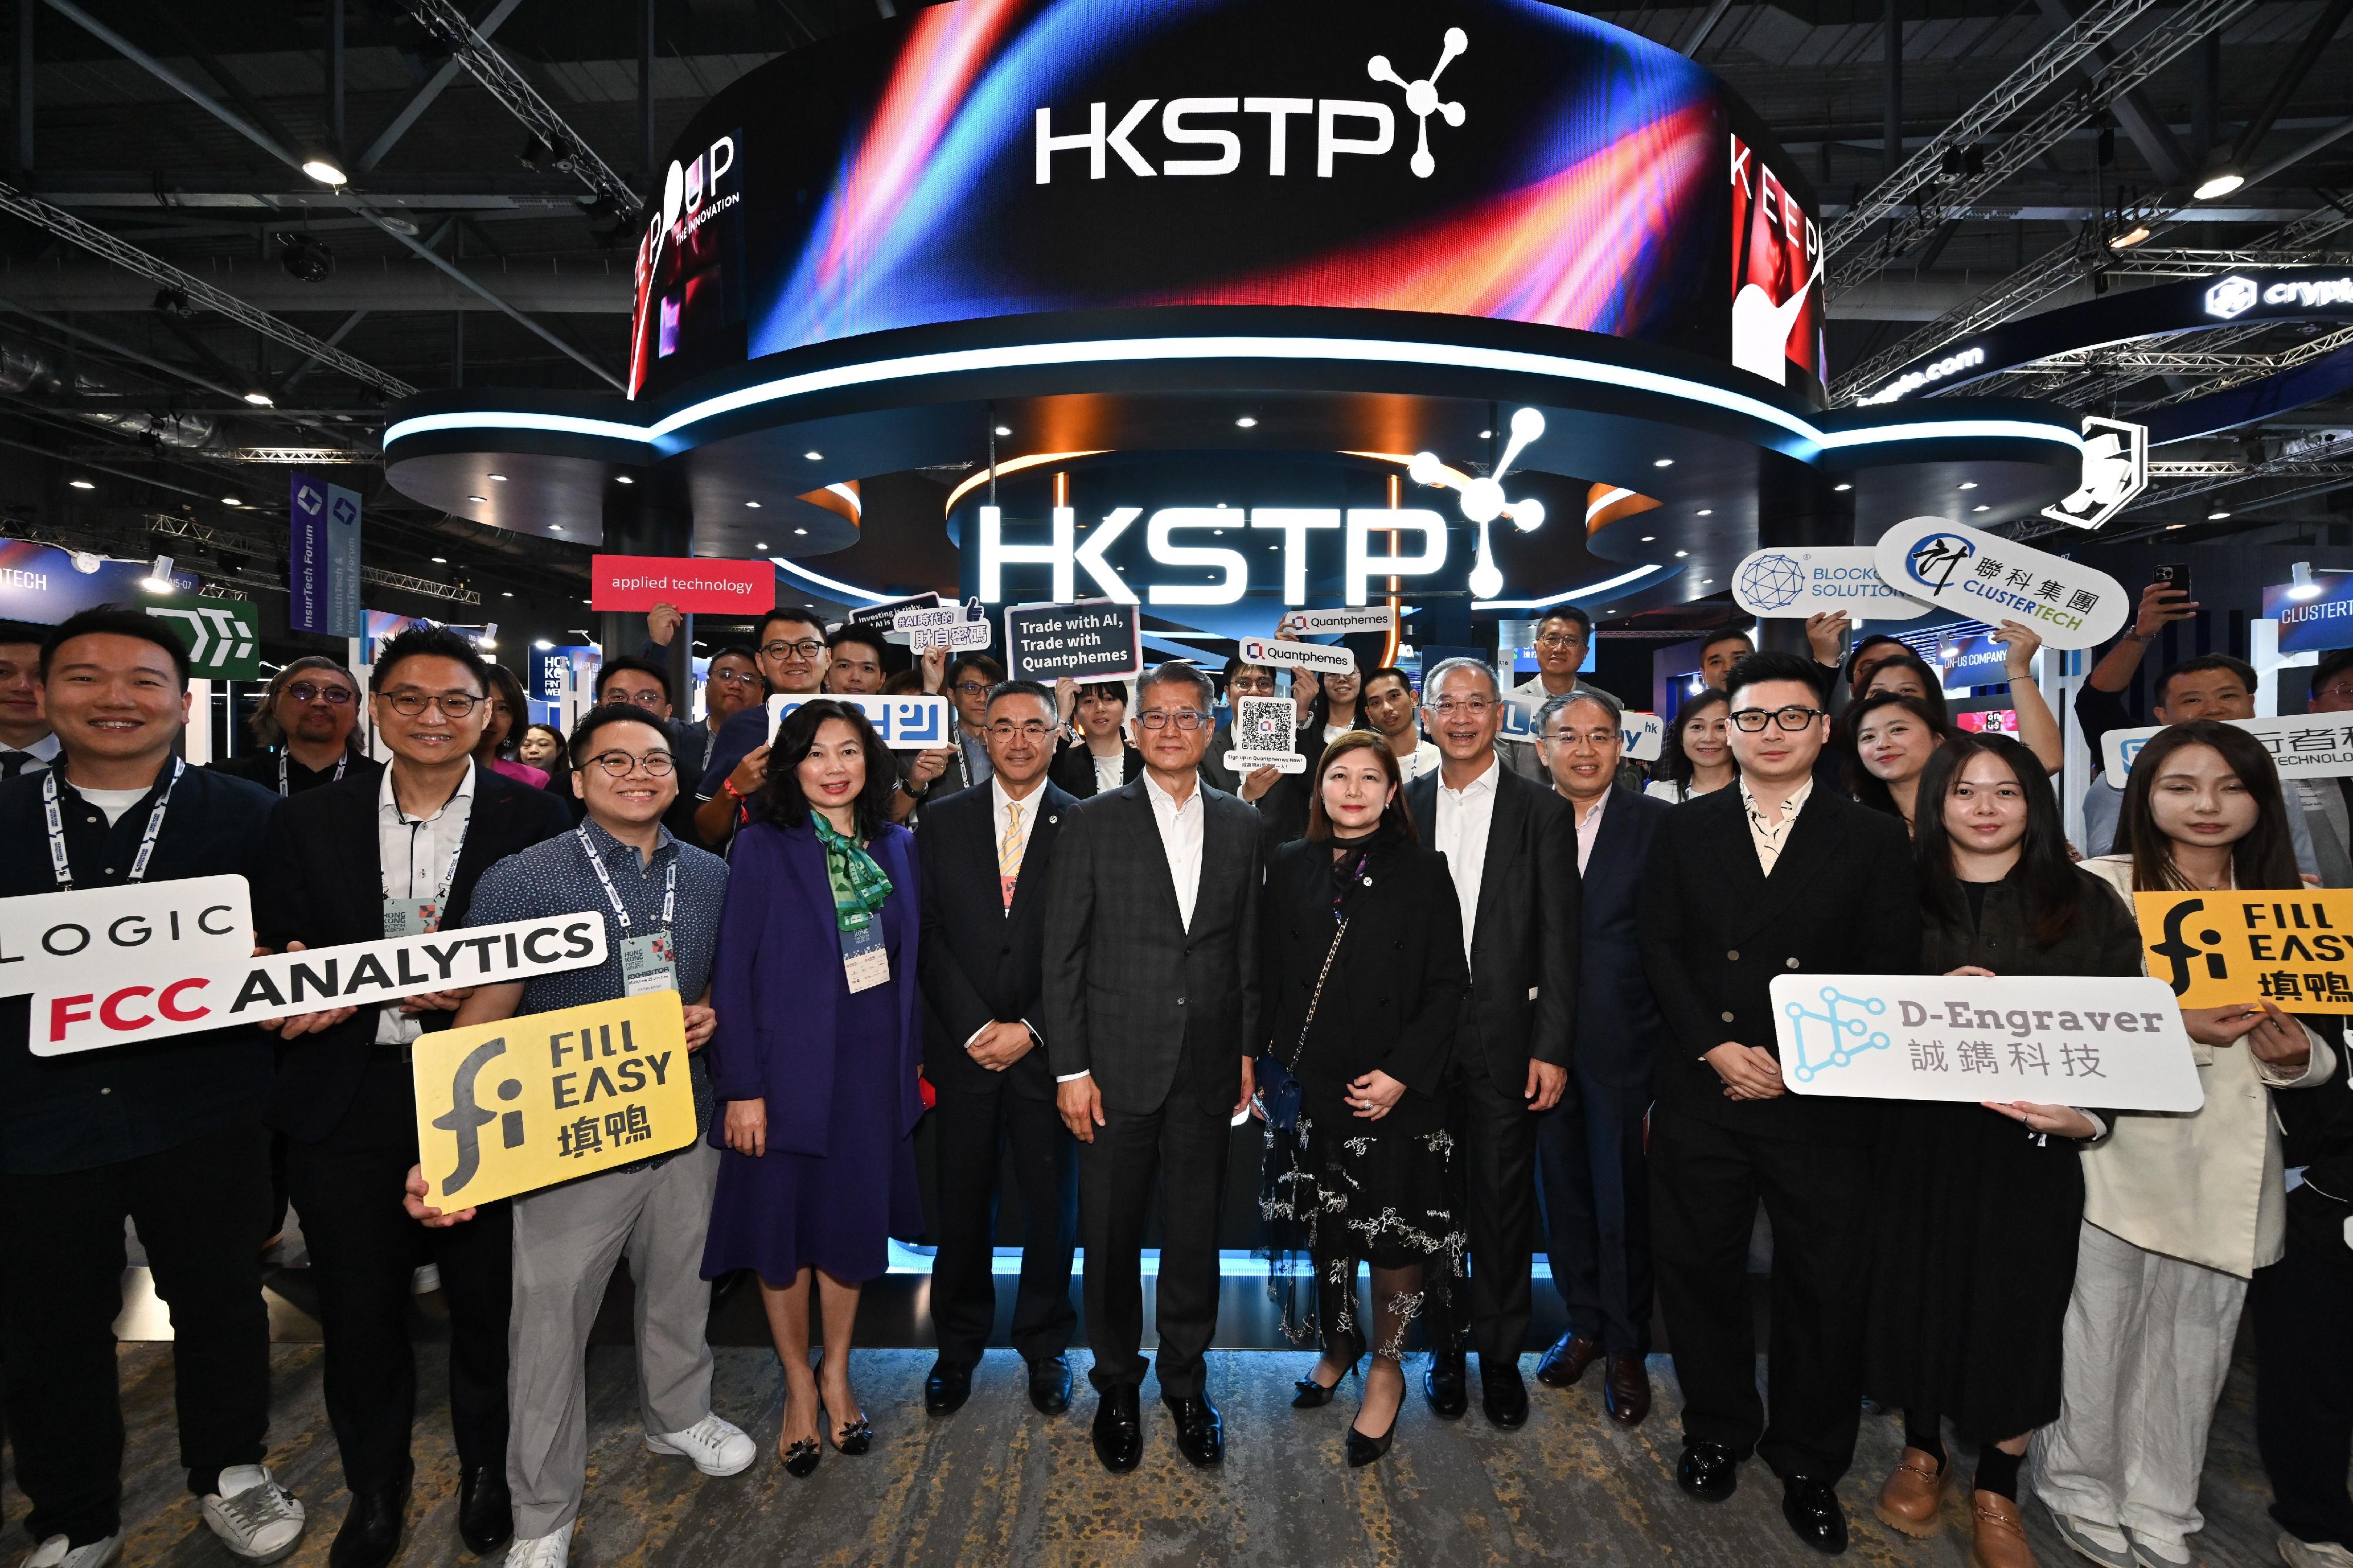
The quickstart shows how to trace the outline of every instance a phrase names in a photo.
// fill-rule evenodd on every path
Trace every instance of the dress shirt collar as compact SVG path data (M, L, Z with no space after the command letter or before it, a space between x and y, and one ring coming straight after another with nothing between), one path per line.
M1006 788L1000 776L992 773L989 783L995 816L1000 823L1005 819L1008 805L1018 805L1023 808L1025 827L1034 824L1036 812L1041 803L1046 781L1041 777L1033 786L1029 793L1017 801Z
M1768 816L1751 791L1744 775L1738 775L1738 787L1745 808L1750 819L1763 831L1778 834L1789 826L1810 797L1815 780L1810 773L1785 803L1778 821Z
M55 733L51 731L27 746L18 748L0 744L0 753L17 752L48 763L54 763L60 750L60 744Z
M1575 801L1564 795L1563 798L1569 804L1576 817L1576 822L1580 833L1598 826L1606 810L1614 790L1605 790L1588 807L1579 808Z
M1181 804L1166 790L1160 785L1148 769L1139 775L1146 789L1147 796L1156 812L1181 817L1187 812L1199 806L1202 797L1202 789L1198 782Z
M1439 776L1440 789L1443 795L1463 801L1479 795L1493 796L1501 769L1500 762L1492 750L1482 754L1485 767L1482 773L1458 791L1447 784L1441 768Z
M422 818L410 818L399 806L395 790L394 772L398 763L396 760L385 766L380 777L377 805L380 816L389 811L395 820L405 823L436 821L455 808L462 815L470 811L480 764L471 762L447 802L433 813Z

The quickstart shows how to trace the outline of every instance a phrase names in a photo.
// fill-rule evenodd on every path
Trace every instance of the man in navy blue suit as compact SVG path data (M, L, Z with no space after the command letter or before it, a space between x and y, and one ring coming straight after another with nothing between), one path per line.
M1553 1280L1567 1308L1570 1330L1543 1355L1538 1382L1561 1389L1577 1383L1595 1361L1604 1359L1603 1404L1611 1420L1628 1428L1641 1422L1651 1405L1646 1367L1652 1302L1644 1137L1654 1060L1665 1041L1665 1026L1641 966L1635 917L1644 866L1658 823L1674 808L1615 783L1622 752L1622 709L1607 693L1585 688L1550 699L1536 715L1541 751L1556 789L1574 812L1583 900L1575 1044L1567 1091L1537 1126L1537 1166Z

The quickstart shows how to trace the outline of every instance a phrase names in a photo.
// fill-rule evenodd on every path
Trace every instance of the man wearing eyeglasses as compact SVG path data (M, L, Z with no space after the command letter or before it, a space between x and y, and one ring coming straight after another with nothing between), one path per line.
M1859 1426L1864 1310L1868 1297L1876 1107L1868 1100L1789 1094L1778 1054L1770 980L1784 973L1911 973L1920 963L1920 911L1909 845L1900 822L1816 785L1811 773L1829 730L1818 664L1799 653L1758 652L1735 667L1727 684L1737 785L1696 797L1665 814L1655 835L1638 923L1642 964L1670 1034L1657 1067L1651 1131L1651 1232L1658 1295L1684 1398L1679 1484L1694 1500L1720 1502L1736 1489L1738 1463L1755 1451L1783 1481L1783 1516L1802 1542L1826 1552L1844 1550L1848 1530L1833 1488L1851 1463ZM1759 1401L1747 1262L1749 1236L1761 1195L1774 1238L1768 1399Z
M294 659L274 675L250 720L249 730L259 750L211 764L215 770L269 788L284 797L355 774L374 779L384 764L363 754L357 736L359 685L350 672L332 658L313 655Z
M717 729L696 792L695 829L703 845L717 850L728 843L752 796L765 782L769 731L764 697L754 697ZM812 609L779 606L762 619L755 650L760 673L770 694L815 695L820 690L828 662L824 624Z
M934 1086L939 1244L929 1296L939 1354L923 1388L927 1412L944 1416L964 1405L996 1316L992 1260L999 1202L997 1175L1010 1149L1024 1220L1021 1270L1010 1336L1027 1365L1029 1397L1043 1415L1067 1409L1071 1380L1065 1355L1076 1321L1069 1298L1077 1223L1075 1146L1056 1109L1056 1086L1041 1044L1041 956L1049 874L1060 826L1077 799L1049 778L1058 731L1056 697L1037 682L999 684L986 706L990 782L927 803L917 838L923 859L920 977L926 1005L925 1077Z
M596 671L595 689L596 704L628 704L654 719L668 737L675 776L683 779L700 778L712 733L706 726L674 718L669 671L661 664L627 657L607 661ZM672 835L691 841L695 804L681 792L674 790L662 824ZM584 809L575 792L575 822Z
M459 1534L478 1553L494 1549L511 1531L506 1470L510 1227L508 1205L487 1205L472 1226L427 1232L400 1214L397 1196L418 1152L408 1046L426 1029L446 1027L467 994L454 991L286 1018L277 1030L285 1047L267 1119L289 1138L289 1186L305 1229L324 1333L324 1397L352 1499L330 1559L336 1568L382 1568L400 1549L413 1471L409 1447L417 1378L408 1333L412 1274L427 1260L438 1266L449 1321L449 1400L459 1459ZM371 679L372 719L393 760L377 780L349 775L282 802L272 820L252 900L261 943L274 950L356 942L460 925L481 873L506 856L570 830L570 814L555 796L478 766L472 759L487 721L488 669L474 647L446 628L418 628L394 637L380 649Z
M1458 1081L1451 1127L1460 1145L1470 1244L1470 1278L1430 1290L1428 1333L1433 1353L1424 1394L1437 1415L1457 1419L1468 1407L1466 1348L1479 1351L1482 1411L1492 1425L1509 1429L1525 1424L1529 1402L1517 1363L1532 1314L1532 1258L1537 1227L1536 1153L1538 1122L1566 1091L1574 1037L1580 910L1575 825L1548 778L1540 785L1506 767L1496 753L1504 700L1492 668L1474 658L1451 658L1432 668L1424 686L1425 721L1440 752L1440 767L1406 785L1404 797L1422 842L1445 854L1459 902L1472 984L1454 1043Z
M1511 710L1503 752L1507 766L1547 789L1551 783L1535 724L1537 711L1555 696L1601 689L1583 683L1578 672L1592 644L1591 616L1575 605L1562 605L1546 611L1536 624L1534 648L1538 667L1537 673L1504 695Z
M1222 1460L1222 1420L1207 1395L1205 1355L1215 1331L1220 1279L1217 1228L1232 1124L1247 1109L1260 1045L1257 934L1261 873L1260 824L1247 806L1201 784L1198 769L1211 735L1213 685L1198 668L1171 660L1142 678L1131 728L1146 769L1133 782L1070 808L1056 843L1043 947L1045 1039L1062 1121L1079 1141L1084 1297L1098 1401L1092 1438L1098 1460L1114 1474L1132 1470L1142 1458L1143 1301L1140 1254L1156 1177L1164 1220L1156 1298L1158 1380L1181 1452L1197 1467Z

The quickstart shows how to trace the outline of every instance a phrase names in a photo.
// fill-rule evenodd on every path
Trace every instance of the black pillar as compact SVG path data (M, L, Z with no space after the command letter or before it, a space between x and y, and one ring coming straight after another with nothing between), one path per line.
M1905 161L1903 140L1903 89L1904 62L1903 30L1896 0L1883 0L1884 95L1883 171L1893 174Z
M630 488L610 487L605 501L603 553L683 558L692 553L692 514L684 504L669 504L665 499L643 493L652 487L643 484ZM670 643L666 663L674 697L674 712L683 718L691 706L694 621L689 615ZM603 612L599 618L599 643L607 658L635 654L646 640L643 616L635 613Z
M1767 453L1760 458L1757 512L1757 547L1850 546L1858 542L1852 492L1835 489L1833 481L1808 465ZM1810 652L1803 618L1765 617L1757 622L1758 647L1802 653Z

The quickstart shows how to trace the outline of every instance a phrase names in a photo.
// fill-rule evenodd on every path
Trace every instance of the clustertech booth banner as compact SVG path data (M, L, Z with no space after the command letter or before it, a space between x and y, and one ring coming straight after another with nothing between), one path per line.
M2353 573L2316 579L2311 596L2296 599L2295 584L2264 587L2263 595L2263 615L2278 622L2278 650L2283 653L2325 651L2353 646Z
M290 521L289 618L290 629L345 637L361 635L360 589L362 502L358 493L299 470L290 476Z

